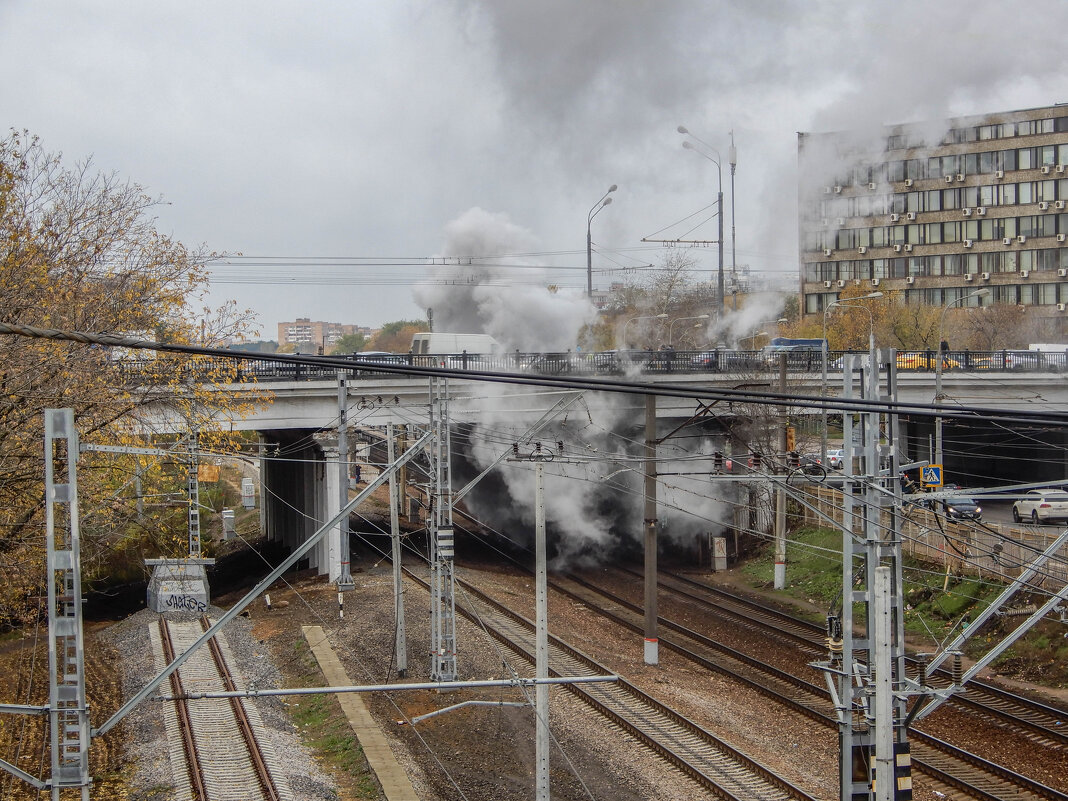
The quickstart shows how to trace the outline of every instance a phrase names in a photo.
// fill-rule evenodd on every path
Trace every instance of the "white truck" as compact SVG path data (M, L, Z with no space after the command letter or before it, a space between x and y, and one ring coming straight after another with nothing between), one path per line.
M432 355L459 354L464 353L486 355L501 352L501 345L492 336L485 334L450 333L444 332L421 332L413 335L411 351L415 355Z

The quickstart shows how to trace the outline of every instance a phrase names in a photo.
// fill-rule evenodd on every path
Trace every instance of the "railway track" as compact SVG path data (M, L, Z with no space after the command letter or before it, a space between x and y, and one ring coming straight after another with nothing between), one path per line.
M810 718L830 727L836 726L829 697L824 687L774 667L667 619L660 618L660 644L709 670L728 676ZM910 735L914 768L930 777L944 795L964 799L1037 801L1042 798L1068 801L1068 796L1031 779L913 728ZM640 634L644 632L644 617L642 608L586 580L569 577L549 581L552 588L618 624ZM771 618L783 614L773 610L765 610ZM793 620L794 625L805 622Z
M175 728L180 746L172 748L171 760L175 775L176 799L195 801L290 801L292 796L287 784L275 778L269 766L278 763L273 751L256 732L263 727L256 710L237 697L225 701L187 698L188 693L242 689L228 666L224 647L213 637L206 648L198 649L170 678L171 694L179 699L168 703L167 728ZM206 617L198 621L169 622L162 615L159 619L158 643L163 659L168 663L195 642L211 623Z
M972 679L964 692L954 695L948 706L968 711L1044 747L1059 750L1068 749L1068 711L1008 691L987 682ZM718 613L749 629L766 633L770 630L795 642L802 651L816 655L825 655L824 632L822 627L749 599L733 595L718 588L692 578L668 572L660 572L658 586L684 598L716 609ZM951 679L948 672L939 670L936 674L947 687ZM920 666L910 658L907 663L918 675ZM641 576L638 572L624 569L629 575Z
M566 689L680 770L716 797L730 801L815 801L809 795L699 726L624 680L614 682L564 685ZM457 580L464 593L456 598L456 610L533 664L535 656L535 624L466 582ZM549 635L550 673L555 676L578 676L604 674L613 672L561 640ZM429 583L407 570L409 577L429 591Z

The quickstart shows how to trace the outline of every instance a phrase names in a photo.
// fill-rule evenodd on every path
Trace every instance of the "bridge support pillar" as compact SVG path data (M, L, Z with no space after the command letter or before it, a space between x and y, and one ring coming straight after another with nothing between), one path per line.
M319 498L323 504L322 520L330 520L341 511L341 479L343 468L340 462L340 451L336 448L325 449L324 481L320 485ZM320 562L320 574L327 574L331 582L337 582L341 576L341 524L322 540L322 558ZM347 480L347 468L344 472Z

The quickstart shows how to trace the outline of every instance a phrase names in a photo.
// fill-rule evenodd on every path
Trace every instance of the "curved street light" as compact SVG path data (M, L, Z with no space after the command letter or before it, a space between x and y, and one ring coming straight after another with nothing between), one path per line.
M946 358L941 349L941 344L943 340L944 320L949 309L973 297L982 297L990 294L990 290L985 288L968 293L945 305L941 313L939 327L939 354L936 369L935 391L934 402L936 409L940 408L944 397L942 391L942 378L943 364ZM934 462L939 465L943 465L943 454L942 419L939 415L935 417L935 453Z
M587 237L587 298L592 300L592 247L591 228L592 220L603 208L612 203L612 199L609 195L617 190L617 184L612 184L607 191L594 205L590 210L588 214Z
M872 361L874 365L874 318L870 309L865 306L850 305L849 301L856 301L876 299L883 297L882 291L876 291L862 296L839 299L830 302L825 308L823 318L823 334L821 347L822 355L822 384L821 393L826 394L827 386L828 352L827 331L828 313L834 307L859 308L868 312L870 319L869 350L872 355ZM822 410L821 457L821 464L827 464L827 434L828 418L826 404Z
M691 138L708 150L715 154L715 158L689 141L682 141L683 148L690 150L713 162L717 167L718 189L717 199L718 235L718 266L717 299L719 315L721 319L724 312L724 266L723 221L724 217L722 171L721 164L722 158L716 149L693 134L685 126L679 125L677 129L678 133Z
M672 345L673 339L672 335L673 327L677 322L688 320L700 320L709 319L710 315L708 314L703 314L701 315L678 318L672 321L669 326L668 346ZM699 327L698 323L693 327Z
M755 340L762 336L767 336L767 331L760 331L752 335L744 337L739 337L738 341L739 345L743 342L747 340Z
M669 315L665 313L657 315L632 317L624 325L622 339L624 348L627 348L627 327L633 322L641 320L662 319L666 319Z

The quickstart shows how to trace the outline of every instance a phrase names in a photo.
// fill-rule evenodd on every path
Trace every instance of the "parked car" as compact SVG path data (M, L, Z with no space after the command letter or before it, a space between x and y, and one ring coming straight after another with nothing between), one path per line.
M965 497L951 497L944 500L944 506L946 518L952 520L969 520L982 521L982 509L973 499Z
M896 365L898 370L937 370L939 355L932 352L899 352L896 357ZM942 355L942 370L960 367L959 361Z
M1057 520L1068 522L1068 492L1062 489L1051 489L1033 489L1013 503L1012 512L1013 520L1018 523L1026 519L1035 524Z
M583 371L586 367L585 361L581 355L568 353L551 353L541 355L536 357L523 367L524 371L547 375L563 375Z
M844 457L844 449L827 450L827 459L828 467L832 469L842 469Z
M1050 368L1043 354L1036 351L1003 351L988 354L972 359L972 366L978 369L1010 370L1019 371L1044 371Z

